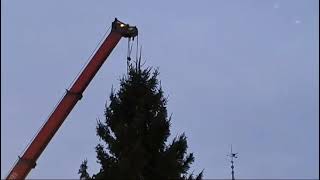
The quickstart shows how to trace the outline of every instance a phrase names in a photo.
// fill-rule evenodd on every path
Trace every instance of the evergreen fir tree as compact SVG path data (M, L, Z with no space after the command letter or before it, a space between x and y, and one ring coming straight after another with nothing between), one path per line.
M202 179L202 172L195 177L192 174L188 176L188 171L194 159L193 153L187 153L187 142L185 133L173 139L172 143L166 144L168 138L170 134L170 127L171 117L168 117L166 106L167 102L160 84L157 78L159 72L150 68L142 69L139 60L133 65L129 65L127 75L120 80L120 89L116 93L113 89L110 96L110 105L106 105L105 116L105 121L99 121L97 127L97 134L105 144L97 144L96 149L98 162L101 166L100 171L91 177L92 179L129 180L157 180L172 179L185 180ZM79 169L80 177L90 178L87 172L86 160Z
M87 160L84 160L81 165L79 170L78 174L80 174L80 178L81 180L84 179L90 179L90 177L87 171L87 167L88 169L87 164Z

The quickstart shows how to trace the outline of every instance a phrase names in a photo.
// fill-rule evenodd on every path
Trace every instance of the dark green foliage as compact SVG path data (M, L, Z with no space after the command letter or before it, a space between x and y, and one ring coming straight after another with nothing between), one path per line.
M161 87L157 79L158 73L157 69L151 73L151 68L142 69L139 61L134 65L130 65L127 76L121 79L120 90L116 92L112 91L110 98L110 104L106 107L105 114L105 122L99 121L97 127L97 134L104 143L96 146L97 157L98 161L101 165L100 171L91 177L94 179L103 179L118 180L122 179L133 180L182 179L180 180L202 179L202 172L196 177L187 173L194 158L193 153L187 154L187 140L184 134L175 138L170 144L166 145L167 140L170 134L170 125L171 117L168 117L166 106L167 101L163 94ZM86 177L86 161L81 166L80 171L82 177Z
M87 171L87 167L88 169L87 164L87 160L84 160L81 165L79 170L78 174L80 174L80 179L89 179L90 177Z

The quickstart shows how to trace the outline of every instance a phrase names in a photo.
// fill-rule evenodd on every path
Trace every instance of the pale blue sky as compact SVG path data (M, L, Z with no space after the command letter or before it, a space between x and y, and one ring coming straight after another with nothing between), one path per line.
M1 160L1 178L5 177L14 162L47 117L64 92L81 68L115 17L127 23L138 26L140 35L138 40L143 47L143 57L149 66L159 67L163 89L169 97L168 112L172 114L172 136L185 132L189 143L189 152L194 152L195 160L190 171L198 172L205 168L204 178L231 178L230 167L227 156L231 143L240 156L235 165L236 178L317 178L319 165L319 77L319 39L319 12L317 0L265 0L157 1L96 1L70 0L42 1L38 0L16 1L2 0L1 5ZM95 130L97 118L103 119L104 106L112 86L118 87L120 78L126 71L126 61L127 41L123 38L95 77L85 92L84 97L76 106L38 160L36 168L31 171L28 178L78 178L78 170L82 160L87 157L90 175L99 169L94 148L98 141Z

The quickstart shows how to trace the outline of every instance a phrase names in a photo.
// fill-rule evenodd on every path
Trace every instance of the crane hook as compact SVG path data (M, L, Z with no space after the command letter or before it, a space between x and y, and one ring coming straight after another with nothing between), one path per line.
M131 57L130 57L132 50L133 43L132 43L130 48L130 45L131 39L129 36L128 41L128 46L127 57L127 61L131 61Z

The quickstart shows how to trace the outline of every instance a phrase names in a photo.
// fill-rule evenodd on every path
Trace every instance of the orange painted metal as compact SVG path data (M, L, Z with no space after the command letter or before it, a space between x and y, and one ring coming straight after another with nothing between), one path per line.
M112 29L110 33L96 52L95 54L85 68L69 90L67 92L62 99L49 118L24 153L22 157L18 157L20 158L10 172L6 179L25 179L28 174L36 165L36 161L44 150L57 131L69 114L76 104L81 98L82 94L93 78L105 61L122 37L132 38L136 36L138 32L136 27L132 27L119 21L116 19L112 24Z

